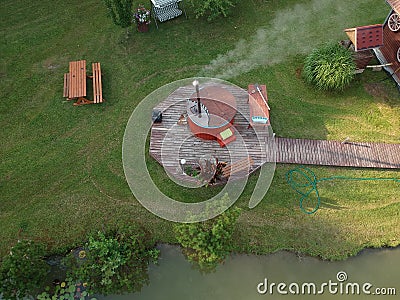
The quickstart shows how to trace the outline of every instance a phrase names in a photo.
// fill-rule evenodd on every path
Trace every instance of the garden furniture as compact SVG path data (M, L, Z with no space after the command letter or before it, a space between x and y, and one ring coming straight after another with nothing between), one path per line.
M92 63L92 69L93 75L86 75L86 60L80 60L78 61L71 61L69 64L69 73L64 74L64 91L63 96L68 98L68 100L77 99L73 106L76 106L85 104L98 103L102 103L104 100L102 94L102 82L101 78L102 74L101 71L100 62ZM93 78L93 101L86 98L87 94L86 87L86 78Z
M78 61L71 61L69 64L69 73L64 74L64 97L67 97L69 100L77 98L86 97L86 60L80 60Z
M248 101L250 112L249 127L260 126L266 126L270 125L268 100L267 96L266 85L249 84L248 87Z
M161 22L163 22L177 17L184 13L186 18L187 18L186 12L183 5L183 0L151 0L151 4L153 15L155 22L157 29L158 27L157 19ZM179 7L179 3L181 3L182 9Z

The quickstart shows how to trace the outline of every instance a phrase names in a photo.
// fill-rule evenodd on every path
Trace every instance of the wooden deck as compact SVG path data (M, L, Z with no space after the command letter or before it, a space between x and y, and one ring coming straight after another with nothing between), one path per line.
M193 135L187 124L178 124L181 115L186 113L186 101L193 93L193 86L179 87L154 109L162 110L162 122L153 124L151 129L150 144L150 155L164 166L165 170L178 180L193 183L197 180L183 173L180 163L181 159L185 159L188 164L196 164L200 158L211 155L220 162L234 163L250 156L254 163L248 171L232 175L232 179L245 177L267 162L354 167L400 169L400 144L392 144L349 142L299 139L282 138L274 137L270 126L262 128L249 128L249 109L247 101L248 95L246 91L232 86L226 86L236 99L238 111L235 116L234 125L237 132L237 140L221 148L217 141L199 139Z
M204 140L194 137L188 126L189 125L178 125L177 122L182 114L186 114L186 101L193 93L193 87L189 86L179 88L175 91L156 107L154 109L162 110L162 123L154 123L151 130L150 145L150 155L165 167L167 172L171 174L178 179L188 181L192 180L183 174L179 161L184 158L189 165L195 163L203 156L211 155L216 158L221 162L233 163L249 156L252 158L254 163L248 172L241 173L237 173L231 177L241 177L246 176L264 164L267 160L271 161L275 160L274 151L268 150L268 147L273 147L272 138L272 130L269 128L256 129L248 128L249 107L247 102L248 96L247 92L234 86L225 86L236 98L238 112L236 114L234 120L234 125L237 132L237 140L227 145L227 147L221 148L216 140ZM265 157L267 152L272 154L269 158Z

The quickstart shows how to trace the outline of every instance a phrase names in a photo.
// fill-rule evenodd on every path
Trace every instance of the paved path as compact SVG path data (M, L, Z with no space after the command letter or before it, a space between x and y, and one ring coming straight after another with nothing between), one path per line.
M276 162L281 163L307 164L316 165L355 167L377 168L400 169L400 144L366 143L350 142L344 143L336 141L316 140L281 138L275 138L275 142L277 150Z

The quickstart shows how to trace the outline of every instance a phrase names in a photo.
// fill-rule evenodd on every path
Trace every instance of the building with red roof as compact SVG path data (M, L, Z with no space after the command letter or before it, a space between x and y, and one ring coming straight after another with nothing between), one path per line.
M375 55L385 69L395 81L400 89L400 0L385 0L390 5L391 9L384 23L385 24L379 24L359 27L346 29L345 31L353 44L355 52L364 53L364 51L373 51Z

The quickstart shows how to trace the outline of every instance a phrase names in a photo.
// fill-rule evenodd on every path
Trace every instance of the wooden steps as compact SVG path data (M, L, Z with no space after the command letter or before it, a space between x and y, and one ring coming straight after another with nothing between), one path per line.
M228 164L224 167L222 169L222 173L223 177L228 177L232 175L233 174L245 171L245 174L249 174L249 171L254 163L253 159L249 156L249 157L242 159L232 163L233 164Z

